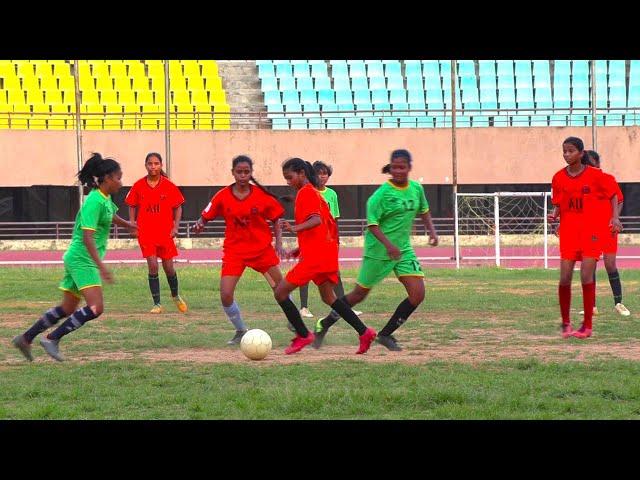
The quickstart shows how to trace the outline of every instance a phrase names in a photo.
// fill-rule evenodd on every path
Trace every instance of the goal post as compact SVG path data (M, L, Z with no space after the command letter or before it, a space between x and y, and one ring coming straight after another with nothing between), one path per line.
M539 262L540 266L548 269L549 232L547 214L551 211L550 192L496 192L492 193L456 193L455 199L454 226L456 267L459 268L462 263L494 264L499 267L513 265L518 261Z

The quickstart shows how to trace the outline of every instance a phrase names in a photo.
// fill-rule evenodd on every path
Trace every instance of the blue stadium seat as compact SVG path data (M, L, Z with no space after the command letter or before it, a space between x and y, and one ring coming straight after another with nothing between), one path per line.
M301 77L296 80L296 86L297 90L301 91L304 90L312 90L314 89L313 80L309 77Z
M366 73L368 77L384 77L384 66L381 60L369 60L366 61L367 67L367 71Z
M413 102L409 101L408 105L410 110L415 110L420 111L419 115L424 115L427 108L425 103L424 100L423 101Z
M498 90L498 100L500 109L516 109L516 104L515 93L512 88L503 88Z
M584 114L575 114L575 113L569 115L569 121L568 125L571 126L586 126L586 115Z
M373 105L374 109L374 115L377 116L386 116L390 115L391 105L387 102L381 102L375 103L375 101Z
M423 90L421 89L419 90L408 90L408 92L407 99L408 103L414 103L423 102L424 104L425 99L425 95Z
M265 77L261 79L261 89L263 92L270 91L277 91L278 89L277 81L275 77Z
M337 91L342 90L351 90L351 80L347 77L334 77L333 89Z
M533 60L533 84L536 89L541 88L550 88L551 84L550 78L549 61L547 60Z
M535 100L537 109L549 109L553 108L553 105L550 87L540 87L535 89Z
M472 126L475 127L489 127L489 117L485 115L480 115L474 114L472 117Z
M417 117L413 116L405 115L398 117L399 121L399 128L416 128L417 124Z
M380 128L380 117L370 116L372 117L365 117L362 119L363 125L362 123L362 128Z
M629 94L627 104L628 107L636 108L640 108L640 84L632 86L629 87Z
M596 108L608 108L608 93L607 82L603 82L601 83L596 83Z
M419 128L434 128L434 117L432 116L419 116L421 117L417 117L417 123L416 127Z
M445 115L436 115L434 116L435 124L435 128L451 128L452 124L451 120L451 116Z
M627 104L626 95L626 86L610 86L609 96L610 108L626 108Z
M362 76L363 77L356 77L351 79L351 88L354 92L360 90L368 90L369 86L368 81L366 77Z
M431 101L427 100L428 110L431 114L432 111L444 110L445 109L445 105L443 101L442 100L436 101Z
M266 63L258 65L258 74L260 78L273 77L275 77L275 70L273 65L269 60L268 63Z
M353 99L351 90L337 90L335 93L335 102L338 104L342 104L353 103Z
M360 77L367 78L367 73L364 61L353 61L349 67L349 76L353 79Z
M312 64L311 67L311 76L315 78L320 78L327 77L328 79L328 74L327 67L326 63L323 61L322 63Z
M530 116L525 114L520 113L516 113L518 114L510 115L511 122L511 126L514 127L529 127L530 125Z
M609 60L609 87L626 87L626 66L624 60Z
M550 114L549 125L552 126L567 126L567 115L565 114L552 114L551 116Z
M331 104L335 103L335 94L333 90L329 89L323 89L318 91L318 103L323 104Z
M286 118L273 118L272 121L272 129L275 130L288 130L289 128L289 120Z
M293 130L295 129L300 130L306 130L308 127L307 118L300 116L292 116L290 119L290 129Z
M397 117L387 116L383 116L382 119L381 127L384 128L398 128L398 119Z
M403 89L397 89L393 90L389 90L389 99L390 103L392 103L407 102L407 98L406 91Z
M413 77L417 77L422 78L422 63L418 60L405 60L405 75L408 79Z
M339 77L345 78L349 78L349 72L347 64L344 60L340 61L336 61L332 60L331 62L332 72L332 76L334 80Z
M284 108L285 112L290 113L301 113L302 111L302 105L299 103L295 103L291 102L293 103L286 103L284 104Z
M587 85L583 85L579 86L574 86L573 90L572 99L572 108L590 108L590 103L589 90Z
M332 117L326 119L326 128L329 129L344 129L344 118Z
M631 87L640 85L640 60L630 60L629 82L629 86Z
M327 103L325 104L321 104L321 108L323 113L327 113L328 111L328 115L331 115L339 110L337 104L333 103Z
M375 76L377 77L370 77L368 83L368 89L374 90L375 89L387 88L386 81L385 77L379 76Z
M544 115L533 115L535 116L531 116L531 125L532 127L541 126L548 126L548 116Z
M495 115L497 116L493 116L493 126L496 127L507 127L511 126L510 121L510 117L505 115Z
M479 63L479 69L478 73L480 77L496 77L495 60L479 60L478 65Z
M437 60L424 60L423 63L423 74L425 79L429 78L433 78L440 79L440 73L439 64Z
M457 69L457 75L460 77L471 77L475 78L475 66L474 61L470 60L459 60L456 67Z
M371 102L374 103L389 102L388 90L384 89L377 89L379 90L374 90L372 91Z
M314 79L314 89L320 91L320 90L331 89L331 83L329 78L327 77L319 77Z
M402 77L393 76L388 78L387 79L387 86L386 88L390 90L400 89L404 89L404 81Z
M409 104L405 102L391 102L392 108L394 111L394 113L399 111L402 112L402 115L405 115L409 109Z
M459 128L464 128L471 127L471 117L472 116L463 114L464 115L456 115L456 127Z
M325 121L323 118L317 116L315 117L309 117L308 120L308 129L311 130L325 129L326 128Z
M280 78L281 79L289 77L293 77L293 69L291 65L287 63L288 64L284 64L283 63L279 64L276 64L276 76Z
M407 90L424 90L424 85L422 77L407 77Z
M568 60L554 60L554 82L556 76L564 77L568 77L571 73L571 62Z
M531 79L532 75L531 62L530 60L514 60L515 68L515 74L516 78L526 78Z
M370 91L367 89L363 89L361 90L356 90L354 93L353 98L353 102L357 104L364 103L370 103L371 101Z
M299 94L295 89L294 90L290 90L282 92L282 103L286 105L289 104L296 104L300 103Z
M398 77L402 77L401 65L399 61L390 61L390 63L386 63L385 66L385 75L387 78Z
M276 91L265 91L264 94L265 104L282 104L281 99L280 92Z
M296 90L295 79L292 77L284 77L279 79L279 87L278 87L281 92L285 92L289 90Z
M317 103L318 99L317 100L316 92L313 90L301 90L300 93L300 103Z
M310 72L308 64L304 60L303 62L305 63L297 63L293 65L293 76L296 78L301 78L308 77L310 76Z
M318 115L320 111L320 107L319 104L315 103L303 103L302 105L302 109L305 115L305 116L309 116Z
M572 63L572 76L581 76L588 77L589 73L589 62L586 60L574 60Z

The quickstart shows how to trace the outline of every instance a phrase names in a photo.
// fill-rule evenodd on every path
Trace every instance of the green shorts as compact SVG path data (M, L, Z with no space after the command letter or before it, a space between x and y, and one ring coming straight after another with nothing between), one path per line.
M94 266L72 266L65 263L65 275L59 285L59 289L70 293L79 298L81 297L80 291L89 287L102 286L102 282L98 268Z
M399 260L394 260L388 259L382 260L364 256L357 280L357 284L366 289L370 289L385 278L392 270L397 277L408 276L425 277L414 251L404 252Z

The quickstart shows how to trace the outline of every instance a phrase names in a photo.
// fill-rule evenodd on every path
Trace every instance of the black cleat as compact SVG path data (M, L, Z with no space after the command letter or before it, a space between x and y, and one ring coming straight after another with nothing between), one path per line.
M242 338L247 331L248 330L236 330L234 337L227 342L227 345L235 345L240 344Z
M376 339L376 343L377 342L385 347L389 350L394 351L402 351L402 349L397 343L396 339L391 335L387 335L389 336L379 334Z

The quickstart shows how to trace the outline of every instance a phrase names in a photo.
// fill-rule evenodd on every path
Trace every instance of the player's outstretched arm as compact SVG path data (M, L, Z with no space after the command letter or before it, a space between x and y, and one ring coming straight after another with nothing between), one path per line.
M430 212L426 212L420 215L420 217L422 220L425 227L426 232L428 232L429 238L429 244L432 246L437 246L439 242L439 239L434 225L433 224Z
M368 228L369 230L374 236L379 241L386 247L388 255L392 259L396 260L400 258L401 254L400 250L395 245L391 243L381 230L378 225L369 225Z

